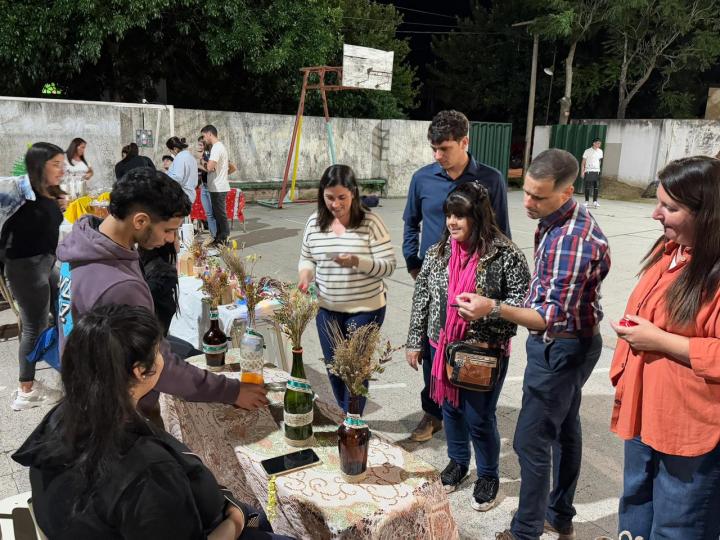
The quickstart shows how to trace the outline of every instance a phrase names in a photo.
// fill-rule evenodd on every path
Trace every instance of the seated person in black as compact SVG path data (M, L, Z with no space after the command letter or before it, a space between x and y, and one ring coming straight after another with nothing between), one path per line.
M175 243L166 243L163 247L148 250L138 246L138 252L144 275L152 296L156 315L162 326L165 336L167 336L171 322L178 308L178 290L177 249Z
M136 409L137 401L153 388L163 368L163 358L158 349L162 333L153 314L141 307L107 305L91 310L77 322L66 343L62 360L62 380L66 396L42 421L13 457L16 462L29 467L35 516L42 531L52 540L115 539L195 540L288 539L273 533L262 511L237 502L231 494L219 487L213 475L190 450L167 433L152 426Z

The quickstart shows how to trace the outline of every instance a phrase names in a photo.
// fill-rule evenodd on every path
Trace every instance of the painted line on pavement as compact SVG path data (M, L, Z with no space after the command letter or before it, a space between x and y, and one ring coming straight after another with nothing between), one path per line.
M386 384L382 384L372 385L372 390L382 389L399 388L404 388L407 386L406 383L384 383Z

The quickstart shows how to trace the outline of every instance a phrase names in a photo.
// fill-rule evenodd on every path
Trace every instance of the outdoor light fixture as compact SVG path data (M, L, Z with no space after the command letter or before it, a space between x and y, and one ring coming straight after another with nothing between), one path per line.
M551 77L554 76L554 71L552 67L547 67L545 68L544 69L544 73Z

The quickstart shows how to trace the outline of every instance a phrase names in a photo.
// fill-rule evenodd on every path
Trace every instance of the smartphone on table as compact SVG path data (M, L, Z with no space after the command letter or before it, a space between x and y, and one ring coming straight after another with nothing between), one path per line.
M261 461L261 465L268 476L279 475L286 474L292 472L321 463L321 461L313 449L304 449L295 452L266 459Z

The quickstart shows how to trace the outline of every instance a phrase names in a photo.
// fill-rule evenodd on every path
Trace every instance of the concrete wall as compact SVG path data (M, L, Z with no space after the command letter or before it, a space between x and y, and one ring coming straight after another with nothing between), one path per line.
M155 148L141 148L141 153L150 157L159 165L161 156L167 152L163 143L173 134L186 138L193 148L202 127L207 124L215 124L238 170L230 179L243 182L282 181L295 116L179 109L163 106L14 98L0 98L0 133L6 143L0 147L0 175L9 173L15 160L23 155L28 145L41 140L51 142L65 149L73 137L81 137L88 141L86 157L95 172L90 188L108 188L114 180L114 165L120 158L120 148L135 139L135 129L151 129L156 140ZM351 165L359 178L386 178L388 196L405 196L412 172L433 159L426 139L427 121L420 121L332 118L337 162ZM317 180L330 162L324 118L305 117L303 121L298 176L299 180Z
M603 175L616 178L625 183L641 187L645 187L656 178L657 171L670 161L682 157L696 155L707 155L714 156L720 149L720 121L659 119L655 120L616 120L589 119L575 121L581 124L599 124L608 126L605 147L605 158L603 166ZM532 156L534 156L550 146L550 126L536 126Z

